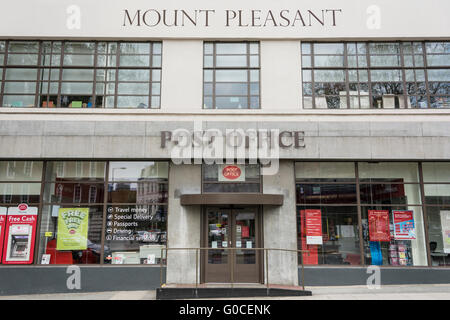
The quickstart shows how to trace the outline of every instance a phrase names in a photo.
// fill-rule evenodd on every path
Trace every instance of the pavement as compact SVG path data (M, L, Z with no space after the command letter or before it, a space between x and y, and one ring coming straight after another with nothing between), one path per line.
M382 286L378 289L370 289L365 286L314 287L305 287L305 290L312 290L312 296L306 297L268 297L246 298L237 298L215 299L213 300L450 300L450 284L435 284L433 285L388 285ZM125 291L103 292L81 293L40 294L28 295L0 296L0 300L155 300L156 296L155 290L147 291Z

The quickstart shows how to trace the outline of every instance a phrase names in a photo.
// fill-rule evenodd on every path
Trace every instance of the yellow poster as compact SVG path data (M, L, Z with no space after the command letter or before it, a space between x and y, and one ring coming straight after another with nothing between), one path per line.
M60 208L58 214L57 244L57 250L87 250L88 219L89 217L89 208Z

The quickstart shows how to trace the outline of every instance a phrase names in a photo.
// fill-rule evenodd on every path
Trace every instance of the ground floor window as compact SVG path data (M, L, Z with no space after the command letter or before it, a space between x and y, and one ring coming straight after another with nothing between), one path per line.
M5 255L5 264L154 264L159 263L161 249L166 243L168 188L168 162L160 161L129 162L89 161L0 161L0 262ZM23 220L27 223L17 224L15 220Z
M357 210L356 206L315 206L309 207L299 206L297 210L298 232L299 247L309 251L301 255L305 264L317 265L320 264L345 265L360 265L361 260L360 253L360 242Z
M296 162L297 237L299 249L308 250L301 255L304 264L338 264L404 266L448 266L450 255L450 163L381 162Z

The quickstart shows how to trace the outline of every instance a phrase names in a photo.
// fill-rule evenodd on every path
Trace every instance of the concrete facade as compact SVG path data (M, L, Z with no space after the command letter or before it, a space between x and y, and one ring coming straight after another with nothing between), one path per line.
M171 165L170 169L169 182L169 207L173 214L169 214L168 221L168 237L167 276L166 282L169 284L173 283L178 284L195 284L200 274L200 269L199 258L196 264L196 250L169 250L172 248L197 248L201 247L200 241L201 231L201 206L180 206L180 195L188 193L201 193L201 165L181 165L175 166ZM196 274L196 265L198 269Z
M263 187L264 193L275 194L284 194L284 200L283 207L263 206L264 247L270 249L276 249L297 250L297 242L296 237L297 231L296 214L292 214L296 212L295 185L294 163L290 161L281 161L279 171L277 175L263 177ZM298 285L297 263L298 252L286 251L274 251L268 250L268 264L266 272L268 272L268 280L266 276L265 282L294 286Z
M124 20L124 10L148 10L148 1L135 0L125 5L120 1L81 1L74 7L70 0L50 1L30 5L26 0L18 0L1 5L4 18L0 20L0 39L57 40L162 41L161 100L160 109L0 108L0 160L78 160L129 161L171 160L174 144L170 142L166 148L161 148L161 131L205 129L273 129L283 131L304 131L306 145L300 149L291 147L279 150L280 168L276 174L263 176L263 193L284 195L284 203L280 207L264 206L262 210L264 248L297 250L295 176L295 161L450 161L450 109L306 109L303 105L301 45L303 41L423 41L450 40L450 1L434 0L427 4L419 0L410 0L406 6L403 2L360 0L330 1L284 1L280 3L256 0L223 2L198 0L188 2L155 0L151 5L158 10L185 10L189 12L211 6L217 11L208 26L201 25L172 28L161 26L127 26ZM260 45L260 109L206 110L203 104L204 41L237 41L258 41ZM201 247L202 206L181 206L179 197L184 194L200 194L203 190L201 165L188 164L178 165L171 163L169 174L167 237L167 283L194 284L200 276L200 267L194 251L177 251L172 249ZM334 22L328 13L326 22L300 28L270 25L258 28L232 21L226 26L226 10L241 10L247 18L251 10L276 12L281 10L322 12L325 8L337 8L341 13ZM299 285L298 257L294 253L270 251L268 262L268 282L285 285ZM365 268L308 268L306 284L364 284ZM420 269L407 269L404 277L418 277L433 284L441 274L434 269L431 279ZM13 275L16 280L29 271L25 268L0 268L0 275ZM158 286L156 268L150 268L151 279L144 285ZM389 271L388 283L395 283L395 276L402 272L396 269ZM77 12L81 14L80 25L70 29L67 21L77 21ZM331 270L338 278L324 283L324 276ZM415 252L421 252L420 261L427 261L425 248L414 248ZM48 268L36 268L31 272L39 278ZM50 10L60 13L53 19L42 19ZM8 289L0 293L21 293L9 283ZM141 284L130 282L126 288L142 288ZM108 274L130 279L117 270ZM424 235L425 226L418 221L418 230ZM17 11L21 11L21 24L16 23ZM89 275L98 275L96 268L90 268ZM448 267L442 281L448 281ZM137 275L146 274L141 266ZM120 291L121 281L114 284ZM133 272L133 267L122 271ZM98 282L95 288L103 288Z
M305 132L305 148L280 149L280 159L311 159L324 160L328 159L387 160L446 160L450 158L450 128L446 119L450 119L450 114L439 112L439 116L435 114L410 115L404 114L370 116L354 115L347 115L344 122L342 116L330 115L323 116L297 115L274 116L270 114L240 115L238 121L231 121L234 117L230 115L206 115L195 117L190 122L186 117L166 114L147 114L128 116L118 122L119 114L71 115L36 114L32 111L17 111L13 114L0 110L0 142L2 146L1 159L21 158L96 159L171 159L170 147L163 149L160 145L160 131L181 128L192 130L195 121L201 122L205 128L232 129L260 129L301 130Z

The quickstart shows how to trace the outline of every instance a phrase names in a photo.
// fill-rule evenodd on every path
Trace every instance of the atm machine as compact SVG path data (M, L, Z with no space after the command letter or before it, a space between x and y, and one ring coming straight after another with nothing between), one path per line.
M9 208L7 214L5 233L3 248L3 253L2 264L31 264L33 261L33 257L35 240L37 217L38 211L36 207L29 207L26 205L20 205L16 208Z
M6 223L7 208L5 207L0 207L0 264L1 262L4 236Z

